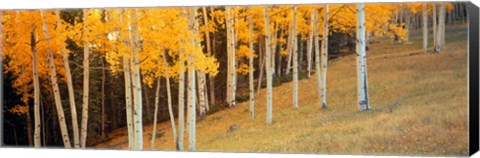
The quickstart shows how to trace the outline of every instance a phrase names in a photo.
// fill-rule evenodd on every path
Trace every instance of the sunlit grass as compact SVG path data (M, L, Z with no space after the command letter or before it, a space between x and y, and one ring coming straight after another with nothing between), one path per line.
M372 44L368 53L368 75L370 103L374 110L362 112L358 111L356 94L357 88L355 55L350 55L333 60L329 63L327 85L327 96L329 108L321 111L317 92L315 75L310 79L300 80L299 85L299 109L294 109L292 103L292 82L273 88L273 123L266 126L266 92L263 88L255 97L255 120L249 120L249 102L240 103L237 107L220 111L210 115L204 120L197 122L197 151L255 152L308 153L326 154L415 155L468 155L467 76L466 25L455 25L447 29L446 48L439 54L433 54L431 46L431 33L429 43L429 53L423 54L421 31L412 32L410 44L391 44L388 40ZM158 123L160 129L165 129L165 135L156 141L157 150L174 150L170 121ZM118 130L117 134L122 135L109 142L97 145L98 148L116 148L127 149L126 130ZM151 125L144 125L144 149L150 149ZM233 132L226 132L233 123L241 127ZM185 148L188 148L188 138L185 136Z

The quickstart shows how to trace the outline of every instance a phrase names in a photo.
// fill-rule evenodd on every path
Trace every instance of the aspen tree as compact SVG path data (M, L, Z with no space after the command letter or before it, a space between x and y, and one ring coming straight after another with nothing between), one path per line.
M309 36L308 34L309 38L307 44L307 78L310 78L311 74L312 60L313 42L312 44L313 40L314 18L315 15L314 14L315 11L313 11L312 10L310 19Z
M427 53L428 41L428 11L427 13L428 9L428 3L425 2L423 5L423 45L424 53Z
M327 89L326 85L327 75L328 55L328 39L329 31L328 27L329 27L328 23L329 19L328 20L329 11L328 4L325 5L324 23L323 32L322 51L321 50L322 55L321 60L322 58L322 87L321 85L322 91L321 97L322 99L322 104L321 108L324 109L328 107L327 103L326 98L327 100L326 93L326 89ZM321 71L317 72L320 73L320 72Z
M359 107L361 111L371 109L368 98L368 87L366 58L365 43L365 8L363 3L359 3L358 5L357 3L357 33L356 38L357 38L356 42L357 60L357 66L358 94L358 101Z
M236 71L236 67L235 62L236 64L235 53L235 30L233 26L234 24L234 15L232 7L226 7L227 17L226 21L227 29L227 65L228 63L227 70L227 98L226 102L228 103L229 107L232 107L236 105L235 101L236 93L236 80L235 76Z
M65 119L63 108L62 106L60 93L57 78L57 72L54 59L53 53L51 47L52 46L47 46L48 54L48 62L50 74L50 78L54 94L54 98L60 126L62 137L62 138L65 148L71 148L71 146ZM40 10L41 18L42 16L43 30L44 36L48 42L46 43L50 43L51 39L50 38L50 33L48 29L47 23L45 21L45 16L42 10Z
M297 46L298 46L297 42L297 38L294 37L297 37L297 14L297 6L293 6L293 38L294 36L293 41L294 45L293 46L293 86L293 104L294 108L298 108L298 53Z
M166 83L167 91L167 95L168 109L171 123L173 136L174 141L176 145L177 146L178 146L177 142L178 138L176 128L173 111L172 104L171 92L170 83L170 78L167 64L166 55L165 51L163 51L163 62L165 74ZM177 148L178 150L178 147Z
M89 61L90 49L89 51L90 44L87 37L88 32L86 23L88 16L88 11L87 9L83 9L83 22L84 20L83 29L83 42L84 42L83 46L84 51L83 68L83 98L82 113L81 132L80 136L81 146L83 148L85 148L86 144L87 132L88 117L89 95Z
M196 121L195 104L196 98L195 91L196 87L195 82L195 72L194 57L193 52L189 52L188 57L187 63L188 77L188 111L189 133L189 150L191 151L195 151L196 149L195 142L196 138L195 137L196 133L195 131L196 125ZM190 36L190 43L192 46L196 46L195 42L196 44L195 36L197 33L196 28L197 30L198 24L196 23L195 14L195 9L196 8L192 7L188 9L189 21L189 30L192 32Z
M268 11L268 7L266 5L264 9L265 31L266 29L265 36L266 34L265 45L265 51L266 49L265 58L267 67L266 65L265 67L266 71L267 85L267 124L271 124L272 122L272 78L271 67L268 65L271 65L271 55L270 32L270 24Z

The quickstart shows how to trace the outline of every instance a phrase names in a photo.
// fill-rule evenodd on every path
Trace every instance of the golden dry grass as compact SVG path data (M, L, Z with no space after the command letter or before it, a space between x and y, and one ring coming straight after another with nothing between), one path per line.
M321 111L316 87L316 77L299 81L299 109L294 109L292 103L292 82L273 88L273 123L266 126L266 92L263 88L255 97L255 120L251 122L248 111L249 102L240 103L236 108L226 109L210 115L204 120L197 122L197 151L249 152L311 153L322 154L414 155L467 155L468 151L467 78L466 25L457 25L447 28L447 46L441 54L423 53L421 46L421 32L412 32L412 43L390 45L389 41L373 44L368 52L368 75L370 103L375 110L363 112L359 112L356 102L356 66L354 54L333 60L329 63L327 85L327 97L330 108ZM166 134L156 141L157 150L174 150L170 121L158 123L159 129L165 129ZM126 130L120 130L115 132L122 135L106 143L97 145L96 148L114 148L127 149ZM150 150L151 125L145 125L144 130L144 149ZM240 130L233 132L226 132L231 124L239 124ZM188 138L185 136L185 148L188 148ZM416 55L408 55L412 53L421 53ZM433 40L429 40L430 46Z

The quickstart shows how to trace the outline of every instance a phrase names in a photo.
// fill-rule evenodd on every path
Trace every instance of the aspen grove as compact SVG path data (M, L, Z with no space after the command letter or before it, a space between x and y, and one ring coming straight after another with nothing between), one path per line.
M354 54L355 58L348 69L356 72L356 92L347 94L356 97L356 103L348 106L361 112L377 109L370 99L382 89L375 85L369 85L369 57L369 51L379 39L389 41L389 45L406 45L412 42L414 32L420 32L422 54L443 54L448 48L448 27L466 22L466 5L461 2L421 2L417 3L288 5L189 7L125 8L18 10L0 10L0 69L5 80L0 83L0 88L8 84L11 90L0 93L0 100L9 115L6 121L15 122L15 126L25 126L17 135L25 135L25 139L10 138L6 141L38 148L54 146L69 148L91 148L98 144L106 142L119 135L118 130L126 131L124 142L129 150L164 150L157 145L166 139L175 143L170 147L176 150L196 151L205 147L198 143L200 130L197 126L207 119L218 119L210 114L225 110L239 108L240 103L247 102L246 114L233 113L228 115L241 115L253 122L260 120L265 127L274 127L279 116L277 103L287 101L291 111L303 112L305 104L313 101L318 112L336 109L339 102L330 99L342 87L327 87L334 79L329 74L338 70L330 69L330 63L347 54ZM305 101L301 94L303 81L311 78L315 85L310 90L315 96L315 100ZM275 88L285 83L281 88L288 88L288 100L278 100ZM224 131L232 132L241 127L232 125ZM156 125L167 121L168 127Z

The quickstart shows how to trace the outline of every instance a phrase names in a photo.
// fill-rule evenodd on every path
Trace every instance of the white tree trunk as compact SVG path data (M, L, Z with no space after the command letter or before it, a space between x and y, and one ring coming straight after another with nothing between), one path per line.
M314 19L316 15L315 14L315 9L313 9L313 11L311 13L310 24L309 39L307 45L307 77L310 78L311 76L312 59L313 43L313 35L314 23Z
M185 65L185 61L183 58L185 52L182 48L179 55L181 57L179 58L180 62L179 71L180 69L179 80L178 100L179 119L179 130L178 141L176 144L176 149L179 150L183 150L184 146L183 144L184 140L185 126L185 111L184 113L185 107L185 95L184 97L185 91ZM182 42L183 44L183 39Z
M214 76L210 75L208 75L210 92L210 101L208 101L208 97L206 97L207 107L207 111L209 111L209 104L215 104L215 101L214 78L215 80ZM211 48L210 36L210 32L208 31L207 30L205 34L206 36L207 53L209 56L213 56ZM206 7L204 7L202 8L203 12L203 15L204 23L207 27L208 29L209 24L208 19ZM205 91L207 91L207 86L205 86ZM207 94L206 92L205 94Z
M85 21L87 21L88 14L88 10L87 9L83 9L83 22L84 20L83 28L83 32L84 36L83 39L84 45L83 43L84 50L83 71L83 94L82 103L83 101L82 109L82 113L81 132L80 136L81 146L83 148L85 148L86 144L87 132L88 117L89 89L89 56L90 52L89 48L90 44L86 36L88 32L87 27L85 23Z
M250 99L250 114L251 120L254 120L254 102L255 104L254 95L254 75L253 54L253 37L254 39L253 32L253 28L252 15L250 15L248 16L249 26L249 35L250 39L249 48L250 46L249 53L249 81Z
M57 75L53 52L50 46L47 48L48 52L48 64L50 74L49 74L54 94L54 98L60 126L62 137L62 138L65 148L71 148L66 122L62 105L60 93L57 79ZM46 39L47 43L51 42L50 38L50 34L46 22L45 17L42 10L40 10L41 15L42 19L42 25L44 36L47 40Z
M371 109L371 108L368 101L368 91L367 68L366 62L365 39L365 10L364 5L365 4L361 3L357 5L357 34L356 36L357 40L356 44L357 58L357 65L358 87L358 101L359 107L361 111Z
M227 96L226 100L230 108L236 105L235 99L236 95L236 72L235 45L235 34L233 12L231 7L226 7L227 17L226 23L227 25L227 61L228 65L227 70L228 68L227 81Z
M37 39L34 28L33 30L32 28L31 38L31 42L32 58L33 81L34 87L34 125L34 144L35 148L40 148L41 146L41 140L40 138L41 132L40 103L40 85L39 80L38 69L37 52L35 43L37 42L36 37Z
M267 86L267 124L271 124L272 122L272 76L271 67L268 65L271 65L271 57L270 30L270 24L269 19L268 8L266 5L264 8L264 16L266 33L265 46L266 54L265 52L266 67L265 65L266 70Z
M131 77L130 62L128 58L124 56L123 59L124 78L125 80L125 88L126 108L126 116L127 124L128 136L129 150L134 149L134 142L135 142L133 126L133 121L132 102L132 87Z
M294 45L293 40L295 37L293 35L293 20L292 20L289 26L289 31L288 42L287 46L288 56L286 72L285 74L288 75L290 74L291 68L292 55L293 45Z
M129 16L132 20L128 19L128 26L130 35L129 36L131 45L129 46L133 47L133 51L131 55L132 59L132 70L133 74L132 79L133 96L134 109L133 113L134 127L134 133L135 143L134 145L136 150L143 150L143 136L142 113L142 87L140 73L140 62L138 57L139 47L137 23L137 11L136 9L131 12Z
M428 3L424 3L423 8L423 45L424 53L427 53L428 43Z
M166 58L166 54L164 50L163 53L163 59L165 75L167 91L168 107L171 124L172 128L173 138L176 145L177 147L177 140L178 140L176 128L173 111L172 104L171 93L170 84L170 80L168 68L168 64ZM177 148L178 150L178 147Z
M206 116L206 106L205 93L204 87L205 89L205 81L202 75L204 76L205 75L203 71L198 70L197 73L197 82L198 86L197 86L199 105L200 110L199 113L199 117L201 118L205 118Z
M320 50L318 32L319 32L318 19L317 15L318 15L317 10L314 10L315 18L315 24L314 37L315 55L315 62L317 82L317 90L319 99L322 100L322 84L321 80L322 80L321 68L320 59L321 61ZM322 44L324 43L322 40Z
M72 121L72 129L73 133L74 145L75 149L80 147L78 123L77 116L75 99L74 94L74 90L72 82L71 71L69 64L68 55L66 54L66 50L65 46L63 42L60 42L61 46L62 54L65 70L65 74L68 91L70 108ZM60 18L60 14L59 10L55 10L57 25L60 25L61 20Z
M327 106L326 89L327 89L326 85L327 75L328 55L328 37L329 33L328 24L328 15L329 13L328 4L325 5L324 24L324 28L323 32L324 32L322 44L322 87L321 85L322 91L321 97L322 101L322 105L321 108L323 109L327 108L328 104Z
M154 113L153 126L152 130L151 147L152 150L155 150L155 146L156 132L157 121L159 98L160 93L161 79L162 78L158 77L157 82L156 94L155 98Z
M297 38L297 30L296 32L297 27L296 14L297 10L297 6L294 6L293 9L293 32L293 45L293 86L293 104L294 108L298 108L298 54L297 45L298 47Z
M196 77L195 71L194 56L192 51L188 55L187 65L188 73L188 89L187 93L188 97L188 121L189 127L188 125L189 130L188 135L189 133L189 150L191 151L195 151L196 149L195 142L196 144L196 137L195 139L196 131L195 132L196 124L196 114L195 109L196 105L196 95L195 91L196 87L195 75ZM197 34L197 30L196 32L198 26L195 19L195 9L196 8L192 7L188 9L189 19L189 30L192 32L190 36L190 44L193 46L197 46L196 42L195 37Z

